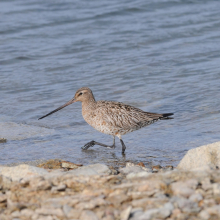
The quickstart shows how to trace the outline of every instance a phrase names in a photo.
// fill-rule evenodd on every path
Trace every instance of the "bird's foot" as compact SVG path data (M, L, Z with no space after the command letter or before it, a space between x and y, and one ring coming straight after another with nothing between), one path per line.
M86 144L82 147L80 148L83 150L87 150L89 148L94 146L95 145L95 141L92 141Z
M111 145L111 146L106 147L110 149L115 149L116 146L115 145Z

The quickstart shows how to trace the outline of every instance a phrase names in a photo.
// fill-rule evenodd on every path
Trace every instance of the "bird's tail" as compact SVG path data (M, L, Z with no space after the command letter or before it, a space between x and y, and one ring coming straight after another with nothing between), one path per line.
M173 117L168 117L174 115L174 113L165 113L163 114L162 115L161 120L173 119Z

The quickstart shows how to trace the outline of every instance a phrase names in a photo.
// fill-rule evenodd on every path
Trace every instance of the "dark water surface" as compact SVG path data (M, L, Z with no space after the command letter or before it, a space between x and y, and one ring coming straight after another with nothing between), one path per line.
M160 113L175 112L175 120L162 121L138 131L125 135L123 139L127 147L126 154L126 160L137 162L141 161L147 164L176 165L187 151L192 148L220 140L220 1L185 0L123 1L85 1L79 0L51 1L27 1L23 0L9 1L0 1L0 128L0 136L8 139L8 143L0 144L0 164L43 159L59 158L85 164L98 162L112 164L125 160L121 154L121 145L117 138L117 148L113 150L96 146L86 152L81 151L81 147L89 141L94 140L108 144L112 144L112 137L98 132L88 125L83 119L81 113L81 103L76 103L51 116L39 121L36 119L63 104L74 96L75 91L82 86L87 86L91 88L97 100L109 100L118 101L133 105L147 111Z

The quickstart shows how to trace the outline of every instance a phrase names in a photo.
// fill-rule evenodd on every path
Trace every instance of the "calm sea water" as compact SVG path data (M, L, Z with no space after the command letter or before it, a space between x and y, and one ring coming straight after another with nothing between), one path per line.
M0 1L0 136L8 139L8 143L0 144L0 164L4 164L41 159L59 158L82 164L97 163L115 164L126 161L143 162L147 165L157 164L166 165L177 165L187 150L220 140L220 1L186 0L120 1L84 1L80 0L48 1L39 0L31 1L20 0L12 1ZM92 140L112 145L112 137L98 132L88 125L83 119L81 113L81 103L76 103L38 122L38 118L60 106L72 98L76 90L83 86L91 87L97 100L109 100L118 101L133 105L146 111L161 113L174 112L175 120L161 121L135 132L125 135L123 139L127 147L126 152L126 158L121 157L121 143L117 139L117 148L113 150L96 146L85 152L81 150L81 146Z

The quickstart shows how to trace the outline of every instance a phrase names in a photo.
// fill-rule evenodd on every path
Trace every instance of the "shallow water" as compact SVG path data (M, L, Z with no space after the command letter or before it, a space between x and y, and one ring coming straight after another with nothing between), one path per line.
M60 1L20 1L0 1L1 16L0 29L0 95L0 136L8 139L7 143L0 144L0 164L4 164L41 159L59 158L85 164L98 162L112 164L123 162L126 160L136 162L142 161L147 165L158 164L175 166L189 149L212 142L219 141L220 123L219 97L220 87L220 1L183 1L179 0L131 1ZM87 86L91 88L97 100L109 100L118 101L133 105L147 111L161 113L174 112L175 120L161 121L135 132L125 135L123 139L127 147L126 152L126 158L122 157L120 143L117 139L117 148L113 150L96 146L87 151L81 151L81 146L93 139L100 142L112 144L112 137L98 132L84 122L81 113L81 103L76 103L42 120L36 120L40 117L63 104L73 97L76 90L83 86Z

